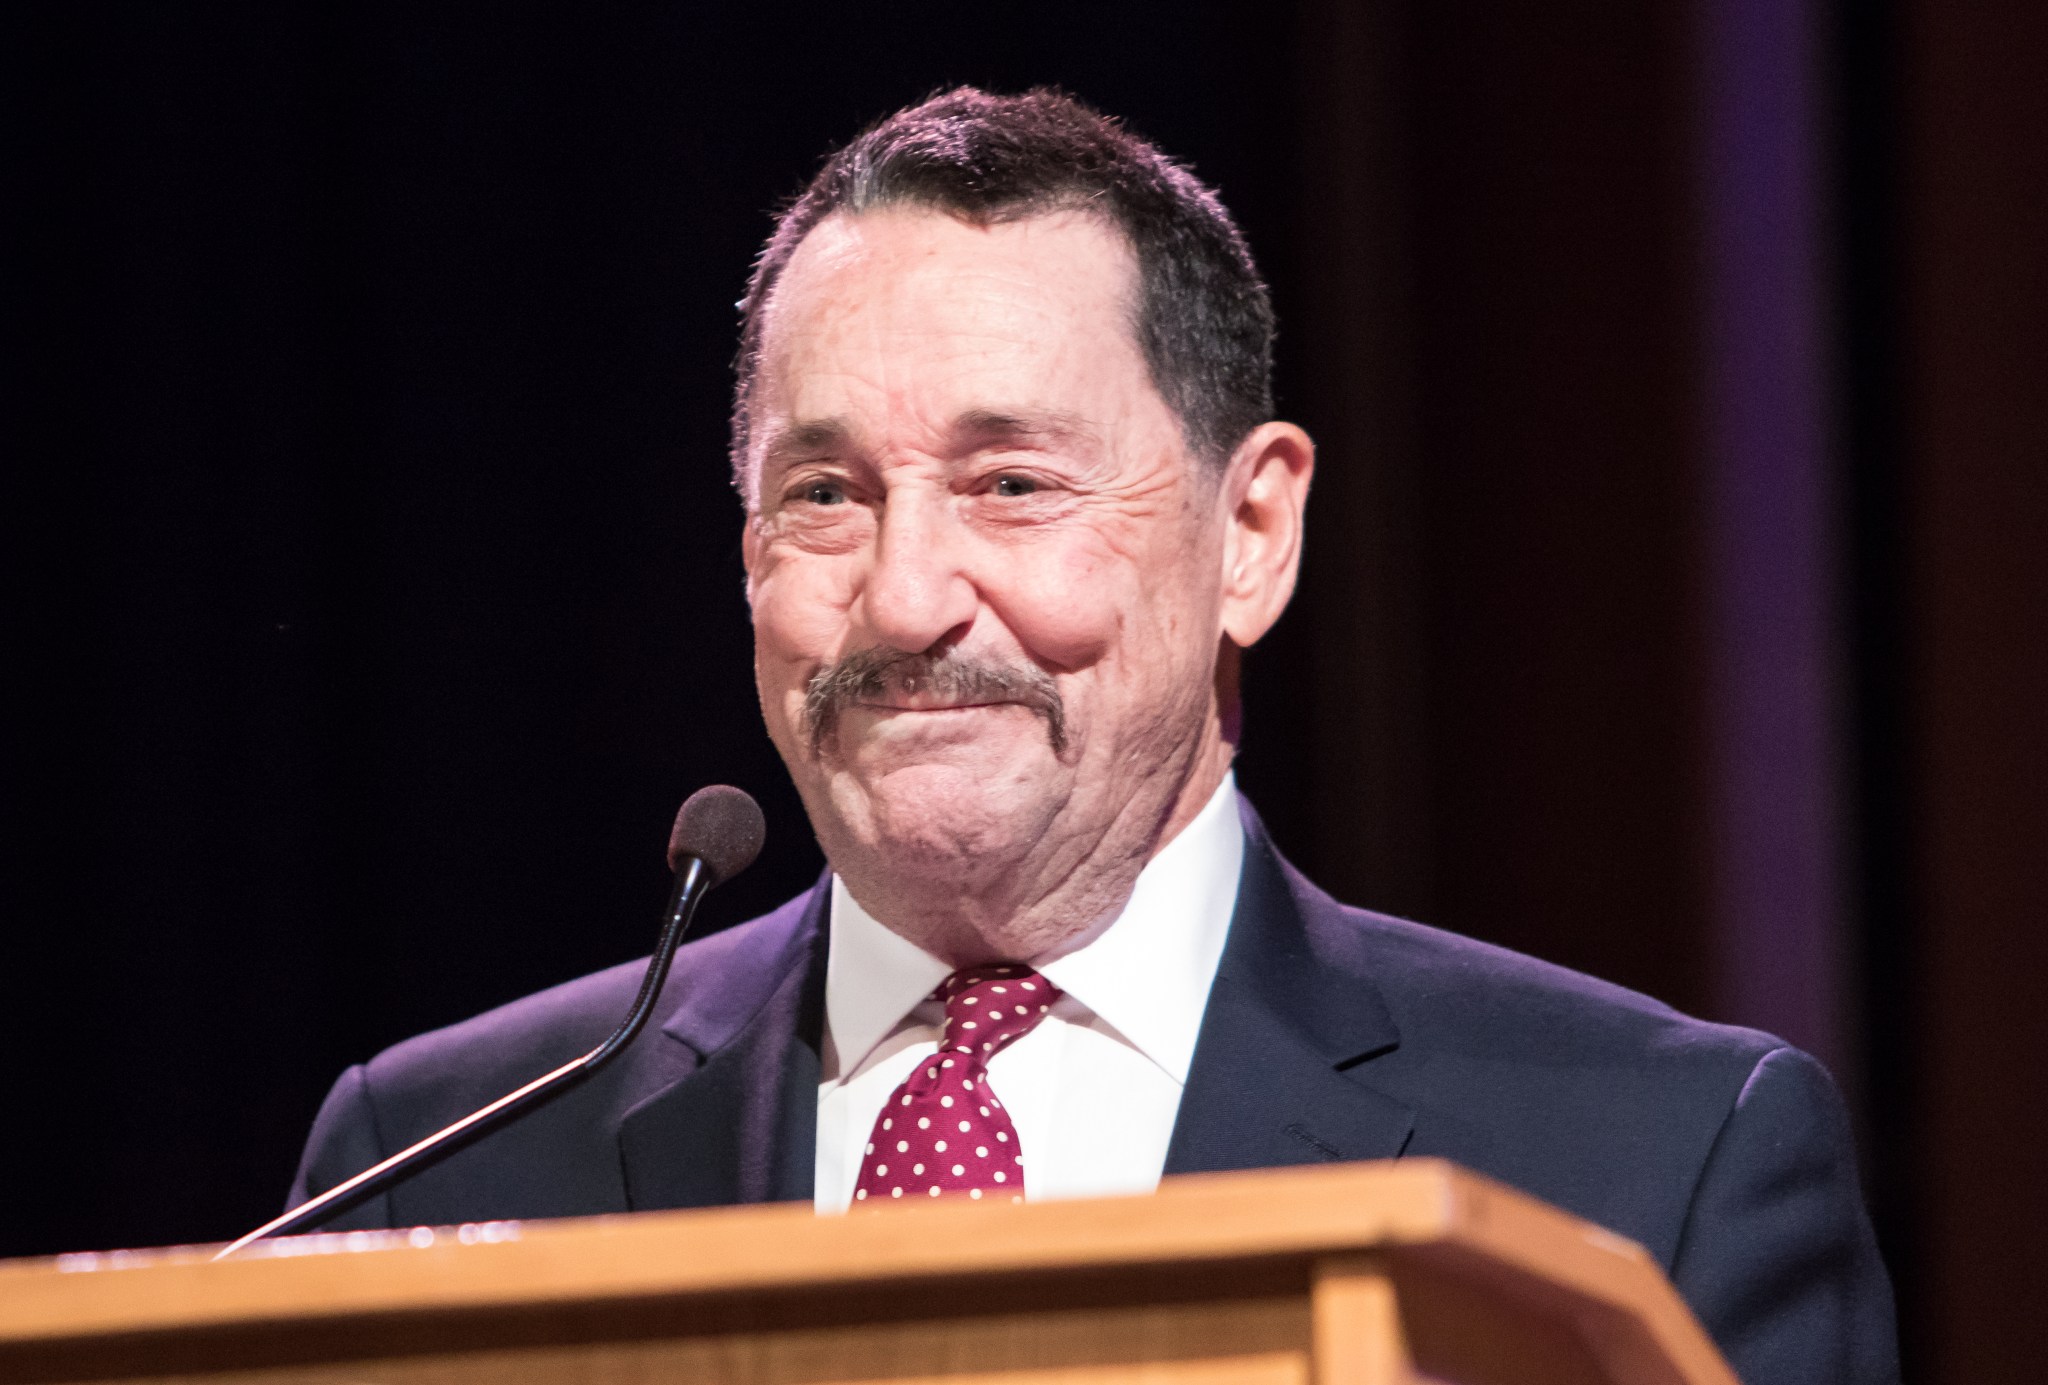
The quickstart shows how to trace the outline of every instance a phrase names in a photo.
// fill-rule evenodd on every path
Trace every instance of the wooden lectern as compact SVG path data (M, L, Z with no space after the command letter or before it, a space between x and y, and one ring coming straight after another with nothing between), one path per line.
M637 1385L641 1382L929 1382L1373 1385L1434 1381L1471 1385L1735 1385L1735 1379L1673 1289L1639 1246L1443 1162L1406 1161L1168 1179L1154 1197L1009 1205L951 1200L822 1218L796 1205L304 1237L257 1247L217 1265L201 1250L82 1255L0 1265L0 1381L459 1383Z

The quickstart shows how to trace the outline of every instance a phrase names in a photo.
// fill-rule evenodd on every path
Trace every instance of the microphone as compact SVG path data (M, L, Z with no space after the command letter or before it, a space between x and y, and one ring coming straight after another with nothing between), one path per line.
M695 792L680 808L669 839L668 860L675 877L658 942L630 1011L608 1038L587 1053L505 1095L233 1241L212 1258L219 1262L257 1240L302 1230L399 1183L590 1076L630 1044L646 1024L667 977L675 953L704 894L746 869L758 855L765 837L765 820L756 802L744 790L716 784Z

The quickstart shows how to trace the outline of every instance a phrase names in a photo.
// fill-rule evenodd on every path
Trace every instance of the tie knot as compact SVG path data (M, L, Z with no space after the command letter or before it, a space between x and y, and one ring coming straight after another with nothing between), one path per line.
M964 969L954 972L932 994L945 1005L946 1020L943 1050L966 1054L972 1064L983 1065L1005 1047L1027 1033L1043 1019L1061 992L1042 976L1022 964L1006 963Z

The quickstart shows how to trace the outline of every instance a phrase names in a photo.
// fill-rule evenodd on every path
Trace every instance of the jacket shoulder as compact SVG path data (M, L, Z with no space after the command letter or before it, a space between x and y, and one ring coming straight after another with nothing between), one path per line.
M1817 1061L1769 1033L1694 1018L1646 995L1495 946L1408 921L1341 906L1324 895L1315 907L1322 928L1348 936L1369 959L1370 972L1401 1031L1401 1046L1380 1077L1418 1110L1416 1153L1442 1154L1638 1240L1662 1265L1744 1380L1898 1379L1890 1288L1862 1202L1847 1114L1832 1081Z
M1354 953L1358 972L1373 979L1402 1033L1403 1043L1450 1048L1472 1059L1527 1060L1540 1053L1549 1061L1578 1065L1705 1064L1726 1069L1731 1077L1749 1072L1765 1055L1787 1046L1782 1039L1758 1030L1698 1019L1643 993L1497 945L1413 921L1339 903L1288 866L1289 881L1312 934Z

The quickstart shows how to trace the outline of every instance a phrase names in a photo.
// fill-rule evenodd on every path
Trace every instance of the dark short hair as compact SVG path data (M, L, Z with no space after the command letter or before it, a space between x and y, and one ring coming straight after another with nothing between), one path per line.
M732 432L734 477L742 477L749 441L749 401L758 367L764 316L778 279L804 237L831 213L895 206L925 207L985 226L1069 209L1101 214L1127 238L1137 262L1139 287L1133 326L1155 386L1178 418L1190 451L1219 468L1247 433L1272 417L1271 362L1274 321L1270 298L1241 233L1215 194L1185 168L1111 118L1060 92L1043 88L1008 97L960 86L883 119L830 157L802 193L782 212L755 265L744 300Z

